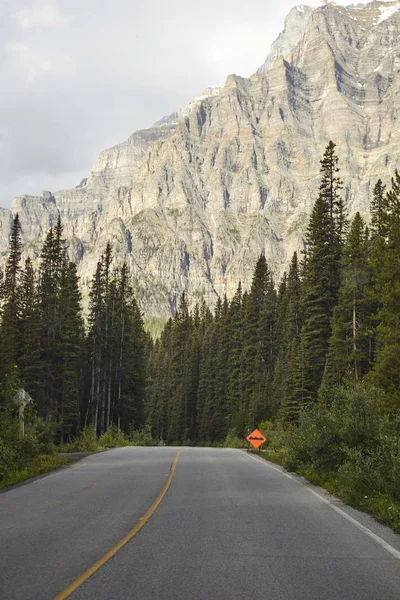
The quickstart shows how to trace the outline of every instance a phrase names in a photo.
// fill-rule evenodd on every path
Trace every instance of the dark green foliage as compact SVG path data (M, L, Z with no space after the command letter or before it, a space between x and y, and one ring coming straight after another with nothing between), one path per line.
M384 411L385 399L383 391L359 381L331 388L328 396L320 398L316 405L311 406L300 413L298 424L272 432L274 453L287 468L304 474L318 484L328 482L330 491L337 493L346 501L376 514L400 530L400 458L399 451L400 419L398 414L390 416Z
M134 297L127 266L111 269L112 258L111 245L107 245L104 257L99 263L92 286L88 333L85 330L76 265L67 261L67 250L63 237L63 228L59 216L55 226L51 227L43 245L39 272L35 273L30 259L25 260L25 269L20 268L21 244L18 214L14 220L5 275L1 282L1 300L2 316L0 330L2 358L0 372L0 406L6 406L10 374L18 371L18 388L22 387L34 398L32 405L44 422L52 423L51 431L57 442L63 443L77 437L85 423L90 422L100 435L112 424L127 431L134 424L139 428L144 422L143 408L147 371L147 357L151 344L144 330L142 317ZM87 384L93 379L95 386Z
M127 432L132 422L139 428L144 420L143 405L147 367L146 356L148 345L148 338L144 331L143 320L134 296L127 265L111 270L112 255L109 243L105 253L98 263L92 282L90 293L88 346L90 374L90 386L89 401L86 407L85 426L90 422L96 432L102 435L113 423Z
M358 212L351 225L350 231L344 246L341 262L341 286L339 292L338 303L334 310L332 324L332 334L330 341L325 370L324 385L336 385L347 377L359 381L368 371L370 366L369 353L371 345L370 291L372 283L372 273L369 261L369 249L364 222Z
M303 405L303 385L300 354L300 333L302 325L301 304L301 285L297 253L294 253L285 287L278 298L278 306L280 311L279 332L279 358L276 363L274 384L276 391L277 404L281 409L280 417L284 420L295 420L298 412Z
M56 227L51 227L47 235L42 249L39 276L38 302L41 336L40 344L41 350L41 382L38 403L39 414L45 418L52 416L59 417L60 399L60 393L59 366L62 360L61 351L61 336L62 316L60 311L62 274L65 267L66 259L65 245L62 236L62 228L59 216Z
M370 210L371 212L371 237L379 237L382 239L386 239L388 233L389 223L388 204L387 197L385 193L386 186L383 185L383 184L380 178L376 184L373 191L373 197Z
M3 378L12 368L17 363L21 347L20 314L20 300L18 290L21 269L20 265L21 255L21 230L18 213L14 218L10 241L9 254L6 264L5 273L1 288L2 314L2 318L0 330L0 377Z
M24 387L36 402L39 397L42 367L41 358L41 327L37 286L35 284L35 276L31 261L29 258L25 262L25 268L21 275L20 294L20 316L21 338L21 349L19 363L22 382Z
M152 445L159 439L178 444L241 444L249 429L271 419L278 425L268 424L287 466L333 478L342 492L358 498L370 486L386 497L399 499L398 443L400 398L400 176L397 171L388 194L380 180L374 188L370 231L357 213L348 231L334 146L331 141L321 162L321 185L307 231L305 259L299 267L297 253L276 291L264 254L256 263L251 288L244 293L240 284L232 299L218 298L213 314L204 303L191 309L183 293L174 318L168 320L159 340L153 341L145 331L126 264L117 264L109 243L97 265L91 285L87 331L84 326L76 266L68 262L60 218L49 231L42 250L39 274L34 272L29 258L21 270L20 220L16 217L10 242L10 253L1 287L1 303L0 430L15 440L0 444L0 461L15 460L16 452L26 457L52 451L51 440L65 442L83 433L74 446L98 448L98 435L103 446L115 447L128 441ZM18 430L15 409L8 400L23 386L35 399L27 418L29 434L23 444L15 441ZM36 407L43 420L36 420Z
M375 248L374 274L376 285L375 289L378 307L377 346L375 366L370 378L386 392L387 406L391 409L400 409L400 330L399 318L400 310L400 174L396 171L395 176L392 180L392 187L387 195L385 204L386 216L383 221L388 223L385 242Z
M59 349L60 363L59 367L60 393L58 415L60 438L60 443L63 443L65 438L69 439L79 431L81 419L80 415L82 379L83 375L84 341L85 336L81 305L81 294L78 287L78 280L75 263L68 263L63 266L60 285L60 332Z
M302 290L303 323L300 348L303 374L303 397L305 402L315 401L323 375L328 344L331 333L331 320L333 309L337 302L340 280L340 259L346 225L342 200L339 195L342 183L338 176L337 158L334 151L335 145L330 141L321 164L322 177L319 196L314 206L306 236L307 249L304 270Z

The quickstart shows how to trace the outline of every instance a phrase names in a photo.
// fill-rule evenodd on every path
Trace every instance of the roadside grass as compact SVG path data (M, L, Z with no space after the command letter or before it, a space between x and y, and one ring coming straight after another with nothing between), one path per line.
M49 472L71 463L71 459L58 457L55 455L40 455L31 459L23 468L6 470L3 474L3 477L0 482L0 489L6 488L12 485L41 474Z
M339 483L338 477L332 473L317 473L311 470L294 469L293 472L304 477L311 483L325 489L351 507L361 510L370 514L383 523L389 526L398 533L400 533L400 504L394 499L390 495L378 493L372 493L369 495L364 495L354 492L354 490L345 490ZM281 453L267 450L260 452L254 450L249 452L268 461L284 467L284 457Z

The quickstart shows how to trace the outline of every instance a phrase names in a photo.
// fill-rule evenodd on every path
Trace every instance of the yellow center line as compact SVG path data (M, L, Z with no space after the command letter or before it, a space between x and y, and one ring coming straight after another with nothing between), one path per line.
M167 480L161 492L149 509L130 532L112 548L101 558L90 567L71 584L54 598L53 600L64 600L68 597L99 569L122 548L136 535L151 517L165 496L170 486L182 448L181 448L176 455L174 460Z

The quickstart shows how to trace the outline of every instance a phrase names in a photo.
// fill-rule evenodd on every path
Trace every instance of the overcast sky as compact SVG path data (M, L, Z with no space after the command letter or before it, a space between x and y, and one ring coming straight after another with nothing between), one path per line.
M75 186L87 175L100 151L127 138L135 130L148 127L163 116L171 113L197 95L208 85L222 85L230 72L249 77L263 63L272 42L282 29L285 16L296 3L292 0L203 0L196 2L171 0L0 0L0 206L10 207L12 198L19 194L39 194L44 190L56 190ZM308 3L317 6L318 0Z

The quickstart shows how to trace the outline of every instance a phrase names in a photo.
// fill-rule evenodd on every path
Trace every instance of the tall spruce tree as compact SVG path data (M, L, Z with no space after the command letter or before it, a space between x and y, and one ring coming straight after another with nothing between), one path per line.
M376 235L384 240L387 236L389 227L388 214L389 205L385 191L387 187L383 184L381 179L378 180L373 189L373 196L370 209L371 217L371 235L373 239Z
M330 339L324 377L324 387L337 385L346 377L359 381L368 370L369 366L370 328L370 305L369 290L371 286L371 271L368 259L368 241L364 222L358 212L353 219L348 237L344 246L341 262L341 286L339 292L338 303L334 310L332 324L332 335Z
M306 236L307 246L302 289L302 307L304 318L301 336L301 366L303 374L303 397L305 402L312 402L316 400L317 394L323 375L328 344L331 333L331 319L333 309L337 302L340 280L340 261L346 226L345 213L340 195L342 183L338 175L338 159L335 153L335 144L329 142L321 162L321 171L322 175L319 195L312 212Z
M190 315L184 292L181 296L177 312L173 321L171 347L172 352L171 373L171 395L169 399L169 414L168 435L169 441L182 441L188 428L187 413L187 385L188 345L191 328Z
M286 308L285 314L286 318L283 328L284 344L284 382L283 395L280 416L282 421L291 421L296 420L300 409L303 405L303 379L300 358L300 334L302 326L301 299L301 284L299 267L297 253L294 253L291 262L287 280L285 304Z
M83 378L84 338L84 326L81 307L81 295L78 285L78 278L75 264L71 262L63 264L60 286L60 338L59 342L60 350L60 362L59 366L60 380L60 395L58 413L60 444L64 443L65 439L78 434L80 430L81 414L80 416L82 382Z
M55 227L51 227L47 235L42 249L39 273L39 312L41 332L41 357L42 371L40 395L38 401L39 414L44 417L58 417L61 388L59 365L61 361L61 349L60 345L61 319L60 309L61 295L61 284L62 274L66 261L66 252L65 243L62 237L63 230L59 216Z
M21 268L20 264L21 258L21 229L18 212L14 217L9 246L9 250L1 292L2 306L2 318L0 332L0 375L2 379L13 370L18 361L21 347L20 312L20 299L18 291L19 287Z
M377 347L375 364L371 377L375 383L386 392L388 409L400 409L400 328L399 324L400 304L400 174L396 171L391 183L391 188L386 197L387 207L383 222L387 222L386 243L380 247L375 256L374 270L378 307Z
M42 368L41 357L41 324L40 320L38 291L35 282L35 275L30 257L25 260L25 267L21 275L20 294L21 344L21 351L19 363L21 379L24 387L35 401L39 398Z
M102 256L97 264L95 272L92 279L89 295L89 313L88 317L89 327L88 341L90 372L90 393L85 415L84 425L91 423L95 432L97 433L98 427L98 422L99 408L101 401L100 395L102 388L101 384L103 371L102 357L103 339L103 300L102 277Z
M272 384L275 354L274 355L274 346L275 310L276 297L271 274L264 255L261 255L256 264L246 309L244 327L244 342L241 357L240 380L240 388L241 396L239 412L241 418L243 431L247 428L256 426L258 422L271 415L272 410Z
M118 356L118 363L116 371L117 377L117 393L112 411L112 415L122 429L126 431L133 425L138 428L143 424L144 414L143 404L145 396L145 386L147 369L146 356L148 349L148 338L144 330L143 319L134 295L127 264L123 262L118 278L115 325L116 335L116 356Z

